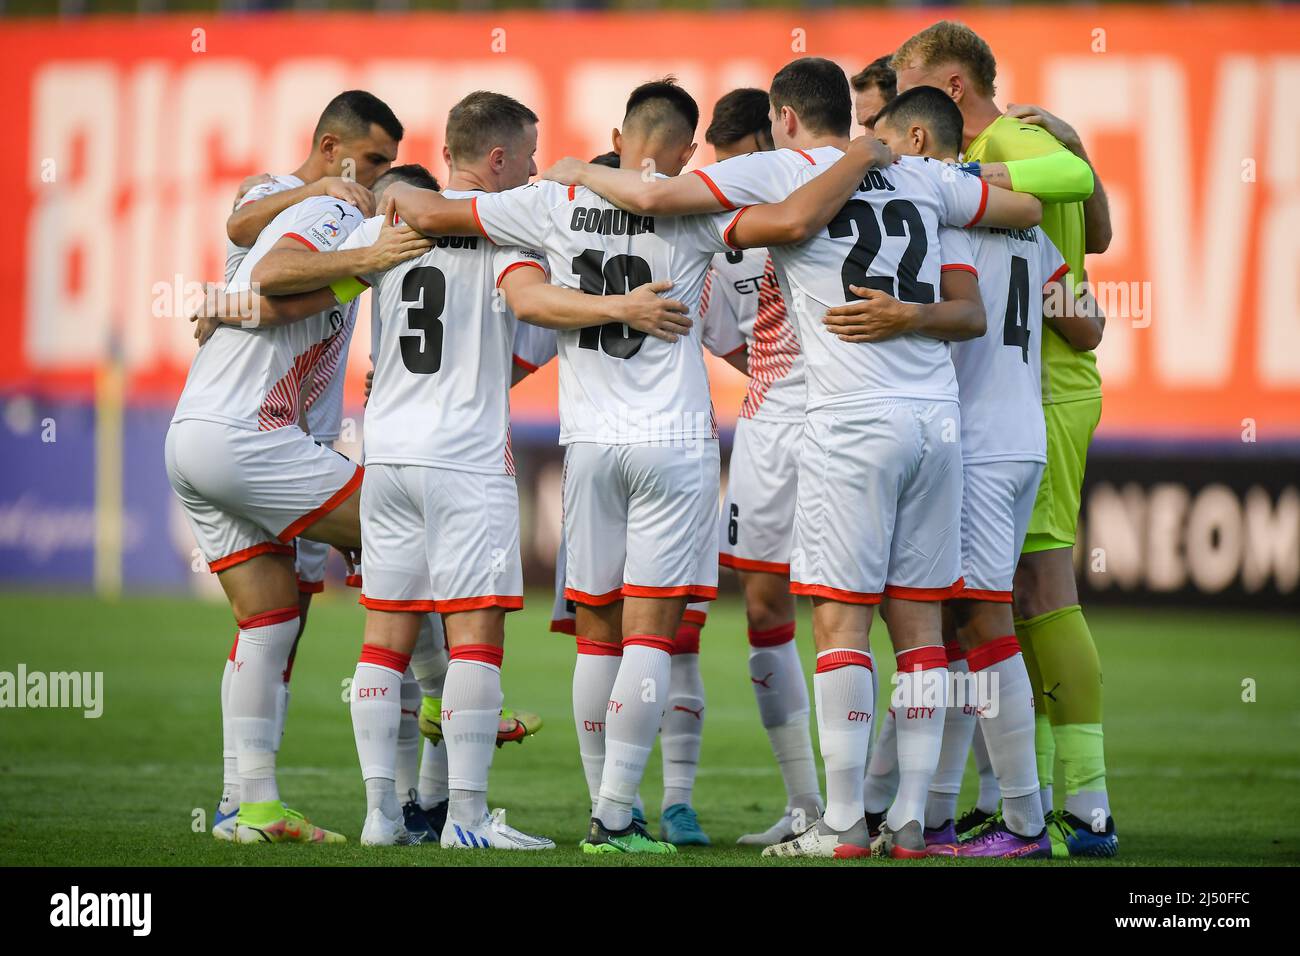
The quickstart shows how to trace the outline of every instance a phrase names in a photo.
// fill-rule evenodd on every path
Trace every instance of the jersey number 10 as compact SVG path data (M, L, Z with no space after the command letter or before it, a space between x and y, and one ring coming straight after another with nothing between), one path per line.
M606 262L603 250L589 249L572 259L572 271L579 277L581 292L594 295L622 295L641 285L652 282L651 268L645 259L634 255L618 254L611 256ZM629 359L639 351L646 336L645 332L629 329L625 324L607 323L602 325L585 327L580 330L579 348L603 351L610 356L622 359Z

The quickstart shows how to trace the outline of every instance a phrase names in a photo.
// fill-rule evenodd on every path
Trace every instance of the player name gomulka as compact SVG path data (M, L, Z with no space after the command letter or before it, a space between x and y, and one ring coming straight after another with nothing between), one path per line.
M574 208L570 224L571 231L593 233L604 235L636 235L655 232L654 217L634 214L620 209L578 206Z

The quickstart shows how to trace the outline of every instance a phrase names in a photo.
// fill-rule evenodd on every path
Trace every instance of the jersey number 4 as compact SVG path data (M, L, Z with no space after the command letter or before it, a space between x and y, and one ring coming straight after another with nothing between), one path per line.
M400 352L405 367L414 374L433 374L440 370L443 349L444 327L440 319L446 304L446 277L437 267L421 266L409 270L402 278L402 301L411 304L407 309L407 325L411 334L399 335Z
M1013 256L1011 260L1010 278L1007 303L1004 319L1004 345L1020 348L1023 363L1028 364L1028 351L1030 338L1029 319L1029 285L1028 262L1024 257Z
M883 205L880 223L870 202L850 199L827 226L830 238L846 238L856 234L856 239L842 267L841 272L845 302L860 298L849 289L851 285L882 291L903 301L918 303L936 302L934 285L918 280L928 248L925 224L914 204L906 199L893 199ZM884 226L884 234L894 237L908 236L908 243L896 270L897 290L894 276L869 276L873 263L880 251L882 242L881 221Z
M650 266L642 257L624 254L613 255L606 262L603 250L589 249L572 260L573 273L579 277L581 291L595 295L621 295L652 281ZM607 323L603 325L583 327L580 331L579 348L602 350L608 355L622 359L629 359L639 351L646 336L644 332L630 329L624 324Z

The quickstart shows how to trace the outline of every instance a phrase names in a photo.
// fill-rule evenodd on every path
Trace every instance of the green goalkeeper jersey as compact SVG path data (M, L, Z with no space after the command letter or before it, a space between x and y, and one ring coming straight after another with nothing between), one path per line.
M1045 405L1101 398L1101 381L1093 351L1077 351L1058 333L1044 323L1041 353L1042 400ZM991 163L1028 159L1066 151L1064 146L1042 127L1022 123L1004 114L983 130L964 151L964 160ZM1083 202L1044 202L1042 229L1057 247L1070 269L1069 281L1078 281L1083 274L1085 247L1085 224Z

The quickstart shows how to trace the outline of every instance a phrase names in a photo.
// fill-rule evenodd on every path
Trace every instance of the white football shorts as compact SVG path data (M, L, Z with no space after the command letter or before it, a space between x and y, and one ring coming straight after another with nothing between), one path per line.
M1023 546L1044 465L1033 461L996 461L965 464L961 527L963 588L957 597L974 600L1008 603L1012 601L1013 576Z
M758 571L788 575L798 476L798 456L804 429L804 423L768 422L740 417L736 423L728 476L728 486L721 513L718 564L743 571Z

